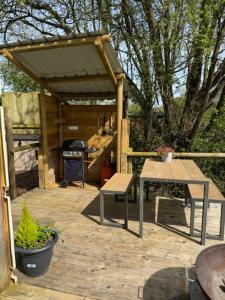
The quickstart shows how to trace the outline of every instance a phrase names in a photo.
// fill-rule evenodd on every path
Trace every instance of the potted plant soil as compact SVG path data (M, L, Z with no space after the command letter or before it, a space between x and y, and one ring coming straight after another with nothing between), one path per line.
M162 146L160 147L156 150L157 154L157 155L161 156L161 160L164 162L170 162L172 161L173 153L174 152L173 148L172 148L168 146Z
M22 213L16 233L15 242L15 247L16 263L17 267L21 272L30 277L37 277L42 275L47 272L52 258L53 252L53 248L58 239L58 235L56 230L52 226L44 225L39 225L37 221L33 219L29 210L26 203L23 208Z

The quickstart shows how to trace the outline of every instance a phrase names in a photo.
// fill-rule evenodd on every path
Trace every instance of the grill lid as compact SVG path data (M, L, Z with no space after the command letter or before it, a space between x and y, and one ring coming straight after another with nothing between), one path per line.
M69 140L64 140L62 147L62 150L65 151L85 151L85 144L84 140L78 139L67 139Z

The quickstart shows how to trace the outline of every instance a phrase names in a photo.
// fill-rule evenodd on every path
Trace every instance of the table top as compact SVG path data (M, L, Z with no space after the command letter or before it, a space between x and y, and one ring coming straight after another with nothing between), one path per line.
M173 159L170 163L151 160L152 159L146 159L140 176L140 179L155 181L160 182L183 183L208 183L208 178L204 175L196 164L193 160L187 160Z

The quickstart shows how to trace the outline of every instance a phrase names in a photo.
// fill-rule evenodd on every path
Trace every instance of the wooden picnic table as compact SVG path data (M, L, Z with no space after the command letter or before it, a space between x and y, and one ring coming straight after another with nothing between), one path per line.
M205 245L206 225L207 218L208 200L208 193L209 181L201 171L198 167L193 160L184 160L174 159L169 163L147 159L146 158L140 177L140 192L139 215L139 235L142 239L143 235L143 207L144 185L145 182L171 183L190 184L200 184L204 186L204 195L202 219L201 234L201 245Z

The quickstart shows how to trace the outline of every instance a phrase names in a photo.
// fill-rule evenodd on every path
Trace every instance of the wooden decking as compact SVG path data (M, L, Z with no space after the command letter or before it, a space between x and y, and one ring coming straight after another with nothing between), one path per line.
M129 231L122 229L107 227L99 225L99 205L98 190L89 186L84 189L72 187L66 189L56 188L45 190L36 189L16 199L12 204L14 222L16 226L24 200L26 200L34 216L39 219L41 223L52 222L62 231L54 252L54 257L50 269L45 276L37 278L28 278L17 272L19 280L23 284L4 292L3 299L119 299L142 299L146 300L165 299L188 299L188 284L186 278L186 268L190 268L195 261L197 254L205 248L189 238L184 234L189 232L189 208L183 208L183 201L176 199L169 199L158 197L150 202L145 202L144 214L145 212L144 239L139 239L136 235L138 231L138 205L134 203L129 203ZM111 198L105 200L105 209L106 215L122 221L122 202L116 202ZM219 226L219 205L213 204L209 210L209 214L207 232L217 233ZM200 225L200 208L196 213L196 225ZM206 247L220 242L213 240L207 239ZM24 295L23 289L31 291L29 297ZM153 222L157 220L157 225Z

